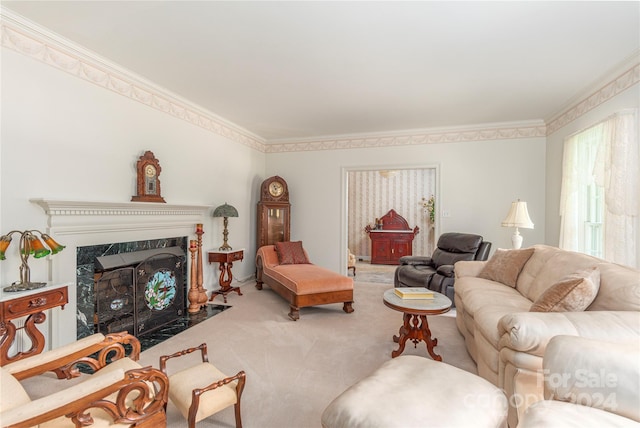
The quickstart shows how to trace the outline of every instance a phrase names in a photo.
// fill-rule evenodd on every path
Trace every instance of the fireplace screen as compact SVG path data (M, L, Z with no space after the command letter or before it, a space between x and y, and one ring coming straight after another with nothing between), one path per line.
M136 336L143 335L180 318L185 312L185 294L184 267L185 259L184 252L179 246L166 249L150 250L98 258L98 266L105 268L103 272L96 273L95 283L96 307L94 324L98 332L107 333L116 332L125 330ZM122 264L144 257L142 261L134 265L122 266Z

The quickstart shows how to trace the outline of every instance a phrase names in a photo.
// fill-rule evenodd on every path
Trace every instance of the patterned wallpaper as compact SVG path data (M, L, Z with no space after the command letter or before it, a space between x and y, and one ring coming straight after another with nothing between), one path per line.
M357 257L370 258L371 253L370 240L364 229L366 225L373 225L376 219L385 215L390 209L394 209L397 213L406 219L411 229L418 225L420 230L413 243L413 255L431 255L433 248L434 232L428 221L428 215L423 209L420 202L423 197L428 198L435 194L436 184L436 171L433 167L424 169L408 169L392 171L396 174L386 178L375 170L348 172L348 247Z

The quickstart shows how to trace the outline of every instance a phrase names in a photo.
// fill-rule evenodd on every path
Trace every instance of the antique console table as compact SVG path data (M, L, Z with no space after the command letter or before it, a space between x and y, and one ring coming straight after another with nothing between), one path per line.
M68 301L68 292L67 285L48 285L41 288L20 292L2 292L0 299L0 366L41 353L45 345L45 338L35 325L43 323L46 319L44 311L60 306L63 310ZM31 348L26 351L20 351L9 357L9 351L15 340L18 329L24 329L25 333L31 340ZM12 320L27 316L23 327L17 328Z
M209 301L213 301L216 296L220 294L222 295L225 303L227 303L227 294L234 291L241 295L240 287L233 287L230 285L233 278L231 269L234 261L243 261L244 248L237 250L217 250L208 252L208 259L209 263L218 262L220 272L219 281L220 289L213 291L210 296Z
M399 264L399 257L412 255L413 239L419 232L419 227L417 226L413 229L410 228L407 221L392 209L381 218L375 228L368 225L364 228L371 240L371 264L389 264L394 265Z

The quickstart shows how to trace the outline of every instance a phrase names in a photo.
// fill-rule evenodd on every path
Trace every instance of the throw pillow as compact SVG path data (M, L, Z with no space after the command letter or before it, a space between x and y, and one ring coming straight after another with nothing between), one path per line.
M279 263L283 265L288 264L311 264L307 257L304 251L301 241L297 241L293 242L288 241L286 242L276 242L275 247L278 257Z
M543 293L533 304L529 310L533 312L571 312L584 311L593 301L598 293L600 282L600 271L596 267L586 270L580 271L565 277L547 289Z
M534 248L512 250L498 249L489 260L478 275L478 277L495 281L515 288L518 276L526 263L534 252Z

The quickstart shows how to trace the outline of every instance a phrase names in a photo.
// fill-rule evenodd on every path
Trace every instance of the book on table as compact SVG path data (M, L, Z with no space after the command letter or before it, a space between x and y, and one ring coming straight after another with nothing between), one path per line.
M431 291L423 287L402 287L400 288L395 288L394 291L397 296L403 299L434 299L434 293Z

